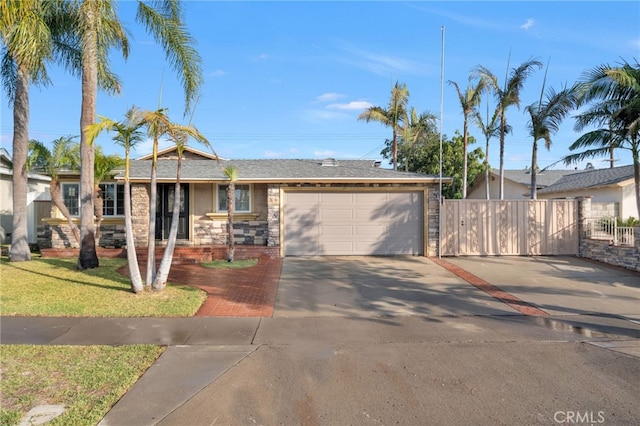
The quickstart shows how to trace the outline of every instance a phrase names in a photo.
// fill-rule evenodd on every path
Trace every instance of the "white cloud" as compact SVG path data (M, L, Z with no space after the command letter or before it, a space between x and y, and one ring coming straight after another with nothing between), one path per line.
M153 149L153 138L148 138L143 142L139 144L132 150L140 156L143 156L152 153ZM174 143L168 140L164 139L160 139L158 142L158 149L161 150L175 145Z
M366 101L352 101L347 103L339 103L327 105L327 108L333 109L346 110L363 110L369 108L373 106L372 104Z
M214 77L218 77L223 76L227 74L228 73L220 69L218 69L209 74L209 76Z
M265 60L270 57L269 56L269 55L265 53L263 53L253 57L250 59L253 61L258 61Z
M338 99L343 98L346 96L345 95L337 93L324 93L316 98L317 101L324 102L328 102L335 101Z
M348 53L348 57L339 58L344 62L376 74L385 76L396 75L399 73L418 74L423 74L427 71L428 67L417 62L411 60L385 53L377 53L358 48L342 41L342 49Z
M535 20L531 18L528 18L526 22L519 27L520 28L525 30L529 30L535 24Z

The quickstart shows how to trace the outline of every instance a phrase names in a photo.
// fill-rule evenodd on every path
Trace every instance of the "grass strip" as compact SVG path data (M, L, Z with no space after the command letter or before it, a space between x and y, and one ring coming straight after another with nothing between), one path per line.
M0 396L0 425L17 425L26 413L35 406L49 404L66 406L65 413L48 423L52 426L61 425L95 425L163 352L165 347L153 345L132 345L115 347L107 346L45 346L23 345L0 345L0 366L2 374L2 392Z

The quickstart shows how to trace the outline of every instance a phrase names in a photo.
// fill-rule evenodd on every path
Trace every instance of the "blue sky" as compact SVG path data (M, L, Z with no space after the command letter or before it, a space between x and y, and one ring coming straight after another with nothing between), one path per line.
M391 130L376 123L357 122L357 116L369 105L387 106L391 88L396 80L406 84L410 92L409 105L440 116L442 38L444 25L444 78L465 87L471 70L479 64L489 68L503 81L510 54L512 68L533 57L548 65L547 85L558 89L579 79L584 71L601 64L640 59L640 6L638 2L506 2L360 2L241 2L189 1L185 2L187 23L203 59L205 83L192 121L212 144L218 155L227 158L379 158L384 140L391 137ZM135 2L120 2L120 15L131 34L131 53L126 63L113 51L113 67L124 83L122 95L113 97L99 93L97 113L119 120L131 105L154 110L160 105L168 107L172 120L185 123L181 85L165 60L162 51L135 21ZM81 82L58 68L51 68L52 87L31 89L30 137L47 143L60 136L79 134ZM506 168L520 169L530 165L531 139L526 128L527 118L523 108L508 110L508 121L515 131L506 137ZM579 135L573 132L573 119L566 119L561 131L553 137L553 149L539 151L539 167L546 167L569 153L568 147ZM462 116L454 87L444 83L443 131L448 137L462 128ZM544 74L542 69L529 78L521 95L522 107L538 100ZM12 115L3 92L0 143L11 152ZM124 153L105 136L97 141L107 153ZM498 141L493 139L490 154L491 166L498 167ZM475 146L484 146L484 136L471 125L470 132L478 141ZM631 164L630 154L619 152L617 165ZM149 143L138 148L138 154L149 153ZM608 164L598 158L592 162L600 169Z

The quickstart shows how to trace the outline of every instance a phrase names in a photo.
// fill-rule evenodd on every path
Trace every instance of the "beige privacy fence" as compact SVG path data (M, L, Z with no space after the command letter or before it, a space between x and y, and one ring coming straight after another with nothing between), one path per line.
M441 212L441 239L442 255L447 256L480 255L578 255L578 206L576 200L444 200Z

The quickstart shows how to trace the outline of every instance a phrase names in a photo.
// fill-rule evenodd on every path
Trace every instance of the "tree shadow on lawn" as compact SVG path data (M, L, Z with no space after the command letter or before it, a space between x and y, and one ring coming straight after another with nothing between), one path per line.
M62 279L66 282L76 284L101 288L109 290L130 292L130 287L127 281L119 277L118 274L111 274L109 277L101 275L103 271L98 271L98 269L78 270L76 264L63 259L51 258L42 258L37 261L59 268L71 271L78 274L93 276L99 278L108 279L120 283L125 287L114 285L101 284L93 282L66 278L61 278L60 276L27 269L20 267L21 262L1 262L7 267L15 268L24 272L49 278Z

